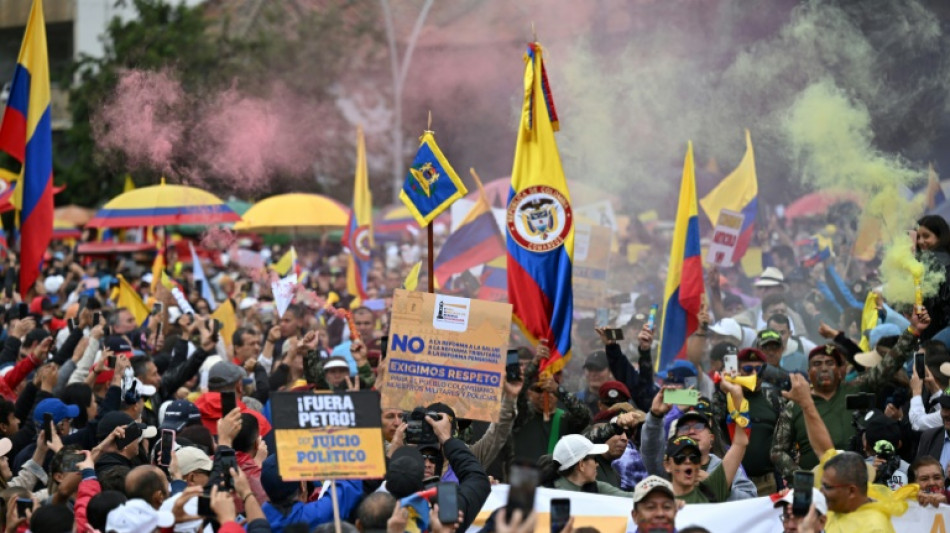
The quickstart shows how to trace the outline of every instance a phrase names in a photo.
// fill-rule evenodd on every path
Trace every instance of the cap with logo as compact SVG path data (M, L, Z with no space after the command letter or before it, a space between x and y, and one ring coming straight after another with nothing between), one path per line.
M766 362L766 355L760 350L756 348L746 348L738 352L737 361L742 362Z
M696 377L697 373L695 367L691 362L682 360L677 360L665 370L657 373L655 376L668 382L678 382L682 383L687 377Z
M835 344L830 343L823 345L817 346L809 352L808 357L809 361L814 357L819 355L831 357L835 359L838 365L844 365L845 359L840 350Z
M782 338L780 333L772 329L763 329L757 334L756 341L756 347L761 348L773 344L782 345L783 343Z
M161 419L161 428L175 430L176 432L180 431L189 425L196 425L201 423L201 415L197 406L193 403L184 399L171 402L164 410L164 415Z
M665 493L671 498L675 498L674 488L669 481L658 476L650 475L636 484L633 493L633 500L634 504L641 502L653 492L658 490Z
M672 457L679 454L683 451L689 448L695 448L698 452L699 446L697 442L691 438L686 436L678 436L668 441L665 456L668 457Z
M627 387L622 382L616 381L607 381L601 385L598 391L598 395L601 402L608 406L616 403L629 401L631 399L631 395Z

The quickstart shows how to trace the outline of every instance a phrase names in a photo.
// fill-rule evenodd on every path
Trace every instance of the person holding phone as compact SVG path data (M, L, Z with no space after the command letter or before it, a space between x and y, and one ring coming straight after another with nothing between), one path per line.
M614 379L624 384L628 390L632 392L632 399L635 406L642 411L648 411L657 389L654 380L654 373L651 353L653 344L655 324L652 329L648 323L642 326L637 336L638 364L634 366L623 352L618 341L609 339L604 328L594 328L604 345L609 371Z
M783 526L783 533L798 533L801 529L801 525L806 516L796 516L791 509L795 491L790 489L784 496L775 503L774 507L781 510L781 519ZM822 493L817 489L811 488L812 494L812 506L816 514L817 529L813 530L816 533L823 530L827 521L828 509L827 501Z
M95 464L96 475L101 477L102 473L114 466L124 466L130 469L145 463L140 456L139 444L141 440L141 431L146 425L137 423L127 414L121 411L112 411L103 416L97 427L96 435L101 447L101 455ZM133 434L138 428L138 435ZM133 431L128 432L131 426Z

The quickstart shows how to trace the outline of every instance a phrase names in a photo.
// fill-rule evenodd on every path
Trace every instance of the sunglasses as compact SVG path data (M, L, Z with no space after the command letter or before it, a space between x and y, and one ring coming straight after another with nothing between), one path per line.
M422 458L427 461L434 463L438 462L437 461L437 455L433 454L422 454Z
M757 373L761 367L761 365L742 365L741 370L745 373L749 374L753 373Z
M700 464L701 458L700 454L678 454L672 457L674 464L680 465L687 461L693 464Z

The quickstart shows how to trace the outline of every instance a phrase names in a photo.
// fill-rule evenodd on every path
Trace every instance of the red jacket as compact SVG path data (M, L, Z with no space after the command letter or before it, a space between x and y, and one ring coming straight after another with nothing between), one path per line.
M32 372L37 365L35 358L31 354L21 360L5 375L0 379L0 395L10 401L15 402L17 398L15 390L21 381Z
M221 399L220 392L207 392L200 396L195 403L198 408L201 415L202 424L210 431L212 435L217 435L217 422L221 417ZM263 414L250 409L240 400L237 400L237 404L241 412L250 414L258 420L260 437L265 437L271 430L271 425Z
M256 463L251 455L240 451L236 451L236 460L239 467L248 478L250 486L259 504L263 506L264 503L269 501L268 497L261 484L261 467Z
M87 510L89 502L93 497L101 492L101 486L96 478L90 478L81 480L78 488L74 506L75 526L76 533L87 533L93 531L93 528L89 525L87 517Z

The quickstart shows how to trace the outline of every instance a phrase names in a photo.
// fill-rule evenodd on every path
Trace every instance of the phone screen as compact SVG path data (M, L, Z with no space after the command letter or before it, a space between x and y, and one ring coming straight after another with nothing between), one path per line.
M607 340L616 341L623 340L624 338L622 329L616 328L610 328L605 330L605 335Z
M663 401L668 404L675 405L697 405L699 398L699 391L694 389L665 389L663 395Z
M651 332L655 330L655 324L656 316L658 309L658 304L653 304L650 309L648 317L647 325Z
M221 466L222 470L224 488L227 490L233 490L234 486L230 471L233 468L237 469L237 462L233 450L218 450L219 459L217 456L216 458Z
M24 498L17 498L16 503L17 509L17 513L18 517L22 518L26 518L27 514L27 511L32 509L34 503L32 499Z
M198 496L197 515L204 517L213 517L215 516L211 508L210 501L210 496L202 494Z
M571 510L570 499L564 498L556 498L550 500L550 527L551 533L560 533L566 527L571 515Z
M539 474L537 468L529 464L521 464L517 463L512 465L509 474L510 489L506 506L506 516L509 520L514 510L520 509L522 512L522 516L527 516L534 508L535 492L539 482Z
M793 487L794 491L793 495L792 510L794 516L803 516L807 515L812 503L812 491L814 480L814 474L810 471L796 471L793 475Z
M724 369L725 373L738 373L738 366L737 355L733 354L728 354L723 357Z
M437 502L439 506L439 514L438 512L439 521L444 524L453 524L458 522L458 515L459 511L458 502L458 484L450 482L443 482L438 484L437 493Z
M926 366L925 368L926 357L924 353L917 353L915 357L915 361L916 371L918 376L922 381L926 376Z
M237 407L236 402L235 392L231 391L224 391L220 393L221 397L221 401L222 417L226 416Z
M171 463L172 455L175 443L175 430L163 429L161 439L161 451L159 459L159 465L164 466L169 466Z
M158 315L162 312L163 308L163 304L160 302L153 304L153 306L150 314L153 316Z
M18 303L18 318L22 320L29 316L29 308L28 304L24 303Z
M125 427L125 437L116 441L116 445L120 451L121 450L133 443L142 436L142 430L137 423L133 422Z

